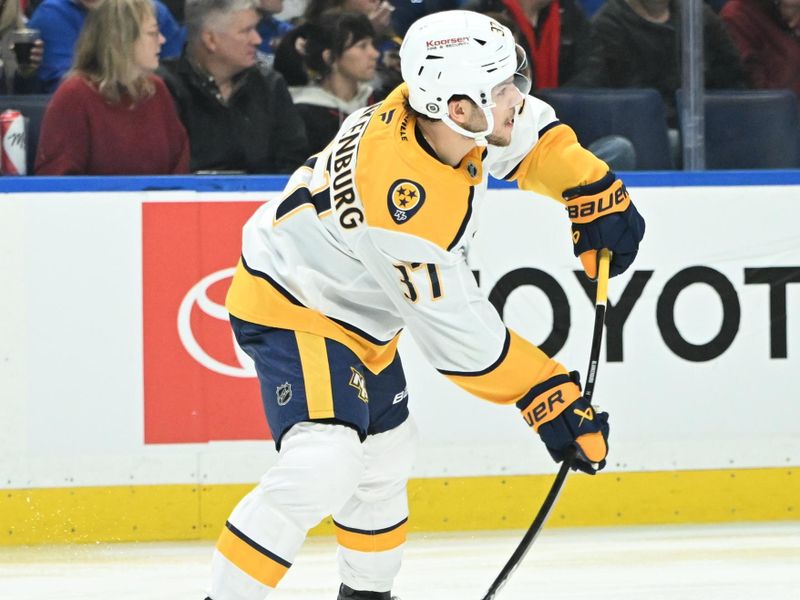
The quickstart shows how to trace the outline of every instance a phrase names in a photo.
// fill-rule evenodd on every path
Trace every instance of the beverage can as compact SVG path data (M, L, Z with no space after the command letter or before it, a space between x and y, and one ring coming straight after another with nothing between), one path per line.
M26 129L25 120L20 111L9 109L0 114L0 137L2 141L2 153L0 157L0 167L4 175L27 175L26 146Z

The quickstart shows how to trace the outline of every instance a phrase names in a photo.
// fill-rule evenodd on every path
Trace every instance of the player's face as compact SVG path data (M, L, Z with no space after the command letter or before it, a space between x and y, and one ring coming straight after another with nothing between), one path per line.
M506 146L510 144L517 107L524 101L524 96L514 83L512 77L492 89L492 99L495 105L492 109L494 124L492 133L487 136L487 142L492 145L499 146ZM483 117L482 111L477 110Z

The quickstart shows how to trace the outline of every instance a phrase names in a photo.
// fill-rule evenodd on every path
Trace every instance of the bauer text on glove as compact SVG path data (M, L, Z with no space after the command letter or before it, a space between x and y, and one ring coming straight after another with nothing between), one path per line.
M555 461L560 462L570 447L574 447L577 451L574 467L591 474L605 467L608 450L607 442L609 430L607 413L597 413L588 401L581 396L578 373L574 371L570 375L564 374L557 375L533 387L517 404L527 424L537 432Z
M612 277L625 271L635 259L645 228L645 222L630 199L630 195L621 180L617 179L613 172L609 172L606 176L596 182L565 190L563 196L572 227L573 248L575 255L579 257L589 278L594 280L597 276L597 251L607 247L612 253L610 272Z

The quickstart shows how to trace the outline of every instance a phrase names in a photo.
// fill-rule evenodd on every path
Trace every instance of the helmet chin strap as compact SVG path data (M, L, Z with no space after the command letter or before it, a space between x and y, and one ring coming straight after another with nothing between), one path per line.
M491 107L482 109L487 122L487 128L482 131L476 132L465 129L453 121L448 114L442 116L442 121L455 132L463 136L473 139L478 146L484 147L488 145L486 136L490 135L494 127L494 121Z

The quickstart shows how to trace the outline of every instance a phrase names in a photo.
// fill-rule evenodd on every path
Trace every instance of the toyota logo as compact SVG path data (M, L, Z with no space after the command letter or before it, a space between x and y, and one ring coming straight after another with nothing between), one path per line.
M200 311L212 318L228 321L229 317L225 306L211 300L208 295L209 288L216 283L233 276L236 268L227 268L208 275L202 279L190 289L179 306L177 322L179 337L184 347L191 357L207 369L220 374L232 377L246 378L257 377L253 361L238 345L231 330L231 339L238 364L234 365L225 364L210 355L199 345L191 327L191 317L192 309L196 305Z

